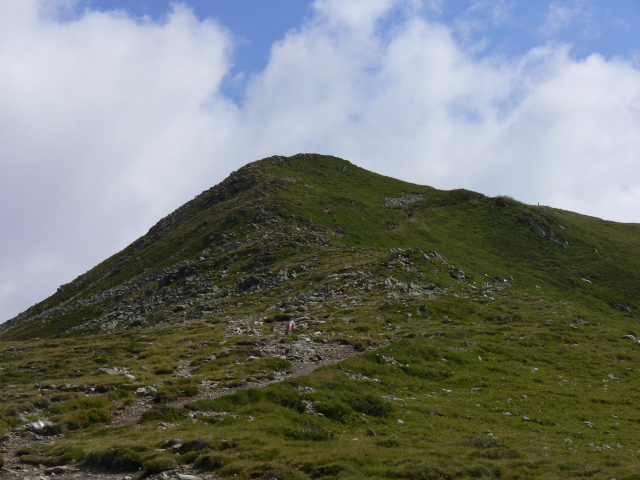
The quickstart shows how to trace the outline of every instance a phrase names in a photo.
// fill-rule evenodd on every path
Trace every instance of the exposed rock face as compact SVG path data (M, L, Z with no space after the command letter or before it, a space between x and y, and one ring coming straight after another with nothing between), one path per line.
M629 307L619 303L610 302L609 305L611 307L617 310L627 313L631 314L632 312L630 308Z
M322 309L329 302L339 308L384 302L408 302L452 294L453 288L468 292L462 295L487 294L510 286L493 272L474 272L476 262L467 258L462 271L448 255L468 248L459 243L488 234L486 245L495 248L514 227L527 237L554 243L566 249L571 245L555 212L543 209L526 209L519 215L512 211L517 201L486 197L466 190L439 191L377 176L340 159L303 154L292 157L275 156L247 165L157 222L148 233L123 250L73 281L62 286L52 296L0 326L2 338L27 338L156 326L201 319L216 322L229 322L227 315L241 305L251 305L254 317L282 314L301 315L311 309ZM447 218L448 209L462 214L454 222L431 229L431 222ZM420 315L427 312L425 305L404 305L402 315ZM629 313L631 308L621 303L611 307ZM516 264L525 254L510 252ZM432 248L446 252L447 261ZM357 265L350 265L351 258L357 258Z
M384 198L385 206L406 206L426 199L428 195L424 194L407 194L402 197L398 198L394 198L386 197Z
M564 238L548 224L556 223L547 214L543 217L539 217L529 212L523 212L521 216L516 221L518 224L530 227L530 230L540 238L540 239L556 243L565 249L567 249L572 243Z

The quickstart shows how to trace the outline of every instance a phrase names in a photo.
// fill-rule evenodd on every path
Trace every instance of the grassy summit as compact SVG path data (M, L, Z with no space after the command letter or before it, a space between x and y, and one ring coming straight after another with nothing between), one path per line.
M272 157L249 164L157 223L144 237L0 327L0 434L8 431L6 464L60 465L154 473L176 469L225 478L543 478L634 478L640 444L635 433L640 414L636 407L639 355L637 313L640 290L640 225L605 221L548 207L530 206L505 197L491 198L465 190L442 191L377 175L336 157L302 154L291 157ZM47 424L29 437L20 436L25 427L40 419ZM283 333L289 319L298 323L294 335Z

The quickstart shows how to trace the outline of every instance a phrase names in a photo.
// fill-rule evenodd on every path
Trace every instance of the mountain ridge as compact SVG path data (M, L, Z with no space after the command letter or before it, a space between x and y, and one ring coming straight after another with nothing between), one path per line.
M338 242L346 236L351 245L373 246L372 236L378 235L393 240L395 231L412 230L413 216L417 206L427 203L430 210L453 209L457 205L474 205L499 210L523 209L522 214L515 216L515 229L526 230L528 235L568 250L571 243L557 217L562 215L565 221L578 214L524 205L504 197L490 198L478 193L461 189L444 192L425 186L414 185L368 172L342 159L311 154L299 154L293 157L276 156L250 163L229 175L223 182L203 192L159 221L143 236L126 248L68 284L61 286L55 294L1 325L0 336L21 330L29 332L28 324L35 322L45 325L51 317L58 318L56 332L113 328L113 308L105 314L101 305L112 304L126 292L130 294L145 285L158 289L185 278L199 268L199 260L261 243L258 238L230 243L230 236L246 236L248 227L257 229L276 224L284 230L292 228L312 242ZM304 214L295 208L294 202L283 201L280 192L295 188L300 190L301 174L310 170L314 182L325 180L331 201L312 194L313 184L302 188L311 208ZM136 300L142 305L132 323L136 326L148 323L140 318L157 314L159 305L176 304L177 299L165 297L153 301ZM414 231L411 246L443 242L443 236L430 235L430 227L424 222L418 237ZM383 213L395 218L385 223L376 218L378 208L396 211ZM626 304L632 295L625 294L625 298L610 297L609 303ZM104 320L89 325L81 319L96 315ZM361 188L380 184L374 195ZM492 215L495 224L504 223L504 216ZM590 276L576 272L572 281ZM619 228L633 229L634 225L617 224ZM92 293L88 300L81 295L88 290ZM181 227L178 236L172 233L172 228ZM406 239L399 236L398 245L406 244ZM590 245L594 252L601 252L596 245ZM343 177L348 175L355 177L345 182ZM499 228L492 228L490 234L494 236ZM595 219L602 225L613 224ZM356 218L359 210L363 215L361 219ZM377 223L377 229L367 228Z
M443 191L374 174L336 157L301 153L292 157L274 156L249 164L157 222L146 234L0 328L0 464L10 479L55 474L63 480L89 473L98 480L161 478L313 479L566 478L581 477L637 480L640 360L637 306L640 290L640 225L610 222L548 207L527 205L507 197L490 197L463 189Z

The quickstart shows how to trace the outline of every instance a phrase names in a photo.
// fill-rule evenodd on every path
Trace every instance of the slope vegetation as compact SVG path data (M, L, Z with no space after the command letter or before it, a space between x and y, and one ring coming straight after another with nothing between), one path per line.
M506 197L491 198L465 190L442 191L377 175L335 157L302 154L291 157L271 157L248 165L160 221L144 237L0 327L1 432L4 428L8 467L26 464L145 472L149 475L172 470L234 478L576 478L636 478L638 403L637 299L640 293L640 225L613 223L548 207L526 205ZM287 336L286 324L293 320L298 328Z

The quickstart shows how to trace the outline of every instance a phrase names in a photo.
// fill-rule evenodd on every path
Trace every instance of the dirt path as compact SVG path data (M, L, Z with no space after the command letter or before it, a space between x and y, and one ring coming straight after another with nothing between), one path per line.
M181 398L164 404L180 408L187 404L192 403L200 399L211 399L216 398L252 388L262 388L274 383L308 374L323 366L337 363L360 353L352 345L331 344L315 347L315 351L320 353L322 360L312 361L305 359L297 360L291 358L292 366L287 372L279 372L273 380L248 381L239 386L233 387L212 387L206 388L194 396ZM117 410L108 425L115 426L138 423L143 413L153 407L153 397L149 396L136 399L136 403L121 410Z
M216 398L251 388L261 388L274 383L308 374L323 366L334 364L363 352L357 351L354 346L314 339L313 334L299 336L295 343L283 343L280 338L269 338L261 340L257 345L264 356L284 356L293 364L287 372L281 372L272 380L263 380L252 382L246 382L236 387L221 387L213 385L194 396L182 398L167 404L180 408L199 399L208 398ZM20 448L38 443L50 443L57 437L42 437L31 434L24 436L12 434L8 440L1 445L5 460L5 465L0 471L0 480L43 480L54 479L66 480L73 479L116 480L141 479L141 473L129 474L118 474L104 473L76 467L61 467L49 468L24 464L20 462L17 452ZM142 396L133 404L115 412L115 415L107 425L114 426L139 423L142 414L153 406L152 397ZM174 471L148 477L154 479L180 478L180 475L193 475L203 479L212 479L219 478L211 474L202 474L194 472L191 467L186 466ZM182 375L189 375L188 364L182 366ZM373 352L378 347L367 349Z

